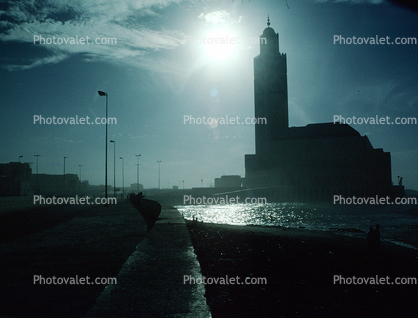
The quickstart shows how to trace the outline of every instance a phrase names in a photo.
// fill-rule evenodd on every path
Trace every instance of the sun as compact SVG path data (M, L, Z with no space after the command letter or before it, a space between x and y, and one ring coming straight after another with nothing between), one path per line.
M235 46L237 45L237 38L225 29L220 29L212 32L203 39L206 49L206 51L209 57L214 60L224 60L228 58L233 54Z

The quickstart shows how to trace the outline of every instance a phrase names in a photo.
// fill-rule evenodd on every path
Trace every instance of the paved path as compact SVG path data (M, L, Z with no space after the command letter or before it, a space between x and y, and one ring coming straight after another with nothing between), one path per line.
M196 317L202 318L211 317L204 295L205 291L204 285L192 285L183 283L184 276L190 275L196 278L202 277L200 269L190 238L188 230L180 213L174 208L163 205L160 217L145 239L144 238L123 266L117 277L118 285L108 285L97 300L97 304L88 311L84 318L101 317Z

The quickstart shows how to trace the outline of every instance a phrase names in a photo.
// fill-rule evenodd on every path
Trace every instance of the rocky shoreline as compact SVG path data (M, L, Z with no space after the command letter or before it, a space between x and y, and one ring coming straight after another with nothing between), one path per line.
M235 226L187 221L190 234L204 276L208 278L239 277L241 282L247 277L267 279L267 284L242 285L234 284L206 284L206 297L214 318L223 317L390 317L400 316L407 317L415 315L417 311L418 285L399 285L393 284L396 277L413 277L418 279L418 251L385 243L376 252L367 248L366 238L362 239L328 232L312 231L301 229L289 229L277 227L243 226ZM389 277L390 284L381 284L381 278ZM340 284L345 279L349 284ZM366 278L370 284L363 283Z

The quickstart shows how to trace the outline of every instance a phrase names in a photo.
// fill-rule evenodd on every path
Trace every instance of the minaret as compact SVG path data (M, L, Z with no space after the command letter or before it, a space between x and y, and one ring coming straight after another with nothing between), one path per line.
M278 35L270 26L270 20L268 16L267 22L267 26L260 37L260 54L254 58L254 85L255 107L255 118L263 117L267 119L267 124L256 124L255 129L256 155L264 152L265 147L269 147L266 143L277 140L284 139L288 128L288 108L287 85L287 78L286 55L279 52L279 39Z

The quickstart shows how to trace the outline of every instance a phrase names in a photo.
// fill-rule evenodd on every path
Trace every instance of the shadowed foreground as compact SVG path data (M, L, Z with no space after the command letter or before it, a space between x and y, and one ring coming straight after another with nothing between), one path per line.
M33 284L34 275L41 275L45 278L50 277L90 277L91 281L98 277L116 277L120 269L137 245L146 235L146 223L136 209L128 202L105 208L101 205L83 210L78 207L64 206L37 210L32 214L30 210L19 213L7 215L8 219L17 231L18 235L7 234L8 241L0 244L0 270L2 275L0 290L0 317L81 317L94 303L106 285L47 285ZM22 214L27 214L32 217L22 218ZM52 217L51 212L55 209L57 214ZM35 229L43 231L34 233ZM29 229L26 233L23 229Z
M374 255L367 248L365 240L330 233L301 230L289 230L274 227L238 226L199 223L187 221L195 251L201 265L202 275L206 277L240 277L242 282L245 277L265 277L268 284L248 285L226 285L216 284L206 285L206 296L213 317L403 317L412 317L417 313L418 285L352 285L333 284L334 275L345 277L390 277L392 283L396 277L418 277L418 251L396 246L390 243L382 244L380 251Z

